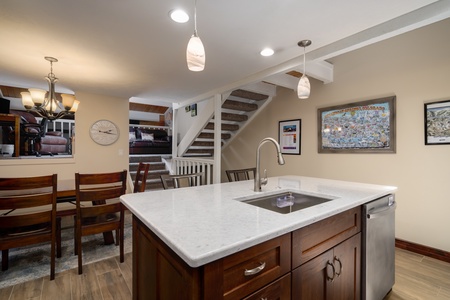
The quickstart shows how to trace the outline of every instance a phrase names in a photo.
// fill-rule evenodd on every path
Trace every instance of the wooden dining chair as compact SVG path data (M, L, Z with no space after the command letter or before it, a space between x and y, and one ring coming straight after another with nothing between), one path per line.
M57 210L56 206L57 192L57 174L52 175L21 178L0 178L0 250L2 250L2 271L8 270L8 261L9 249L22 247L45 242L50 242L50 280L55 279L55 254L57 229L56 216Z
M76 202L75 233L75 250L78 257L78 274L82 274L82 237L94 234L116 231L116 243L120 248L120 262L124 262L124 209L119 199L121 195L125 194L126 190L127 170L119 172L90 174L85 174L75 173Z
M229 182L238 181L248 180L253 179L255 178L256 168L246 168L244 169L243 169L226 170L226 174Z
M203 184L204 180L204 174L203 172L199 172L197 173L178 175L171 175L163 174L165 175L160 175L161 181L164 189L177 188L196 186L199 186Z
M142 192L144 192L146 188L146 182L150 165L149 163L140 162L138 166L138 167L134 183L133 193Z

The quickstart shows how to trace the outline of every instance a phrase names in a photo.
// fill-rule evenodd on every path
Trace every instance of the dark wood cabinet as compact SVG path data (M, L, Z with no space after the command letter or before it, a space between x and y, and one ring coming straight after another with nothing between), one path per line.
M345 300L356 299L360 299L360 256L361 234L357 234L331 249L305 263L299 267L292 271L292 299L301 299L305 300L314 299L340 299Z
M360 286L361 208L357 207L273 239L196 268L192 268L187 264L136 217L133 217L133 299L255 299L346 299L360 299Z

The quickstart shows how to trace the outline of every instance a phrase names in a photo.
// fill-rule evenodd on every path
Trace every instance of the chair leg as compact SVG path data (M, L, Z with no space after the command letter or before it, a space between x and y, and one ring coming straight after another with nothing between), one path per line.
M81 232L77 232L77 236L76 238L77 242L77 246L78 264L78 274L82 274L82 251L81 236Z
M57 251L56 249L57 254L57 258L59 258L62 256L61 241L61 217L57 217L59 218L56 218L56 239Z
M4 249L6 250L2 250L2 271L6 271L8 268L9 258L8 260L9 254L9 249Z
M120 245L120 262L123 263L124 261L124 212L122 209L121 213L120 228L119 233Z
M55 254L56 246L54 240L51 244L51 261L50 280L54 280L55 276Z

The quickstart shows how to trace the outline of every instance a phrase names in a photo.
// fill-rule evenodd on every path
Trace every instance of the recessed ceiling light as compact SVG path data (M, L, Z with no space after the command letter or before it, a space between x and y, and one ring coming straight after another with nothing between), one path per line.
M178 23L186 23L189 19L189 18L188 14L184 11L180 9L175 9L177 10L171 10L169 13L170 16L172 20Z
M259 53L263 56L272 56L274 54L274 50L269 48L266 48L264 49Z

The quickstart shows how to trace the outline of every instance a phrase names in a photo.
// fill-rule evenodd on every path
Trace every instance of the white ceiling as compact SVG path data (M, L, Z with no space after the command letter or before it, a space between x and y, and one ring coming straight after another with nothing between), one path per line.
M303 49L297 46L297 42L304 39L312 39L312 45L307 48L307 65L320 64L325 60L346 52L412 29L450 17L450 0L382 0L372 1L350 0L333 1L327 0L197 0L197 17L198 33L204 44L206 52L206 69L202 72L192 72L187 69L185 58L186 47L193 30L193 12L194 0L51 0L0 0L0 85L47 88L47 83L43 78L49 71L49 64L43 56L53 56L60 60L54 66L54 72L59 79L57 92L82 91L128 98L135 97L142 102L157 103L190 101L203 95L225 91L229 88L261 80L270 75L296 69L301 70ZM173 8L184 8L192 17L186 24L179 24L170 20L168 13ZM276 51L272 57L263 57L258 54L265 47L271 47Z

